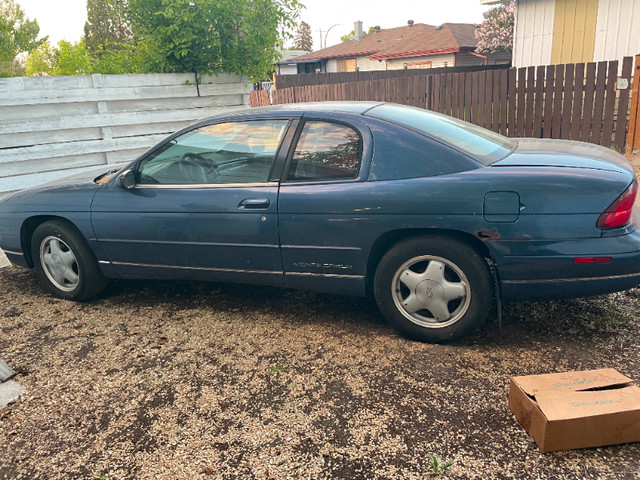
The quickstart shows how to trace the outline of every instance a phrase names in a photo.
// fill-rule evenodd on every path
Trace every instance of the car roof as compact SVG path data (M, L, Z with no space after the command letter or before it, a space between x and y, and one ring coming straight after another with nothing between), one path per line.
M303 114L313 115L315 113L343 113L360 115L377 106L384 104L384 102L356 101L351 102L315 102L284 104L274 105L262 107L256 107L247 109L243 109L231 112L227 112L211 117L211 119L218 119L222 117L253 116L259 116L263 115L269 117L284 114L290 115L294 113L300 116Z

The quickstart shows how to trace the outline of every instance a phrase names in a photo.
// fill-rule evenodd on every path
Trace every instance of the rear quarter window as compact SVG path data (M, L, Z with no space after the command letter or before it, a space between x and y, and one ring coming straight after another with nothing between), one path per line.
M415 132L394 125L377 123L368 125L374 134L374 151L369 176L369 180L375 181L410 178L429 177L451 174L480 168L482 165L468 157L448 147Z

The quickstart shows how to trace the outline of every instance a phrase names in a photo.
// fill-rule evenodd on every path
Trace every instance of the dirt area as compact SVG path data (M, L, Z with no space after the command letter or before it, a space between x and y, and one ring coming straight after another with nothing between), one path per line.
M442 478L536 478L633 479L640 470L640 443L542 455L507 408L508 378L516 375L611 367L640 382L640 290L580 300L506 306L502 329L497 327L494 315L480 331L461 342L442 346L417 343L401 338L383 322L372 301L261 287L180 282L113 282L102 299L80 304L50 297L27 269L0 269L0 357L18 372L16 380L26 387L26 395L0 412L0 478L5 479L331 479L432 479L429 453L453 462Z

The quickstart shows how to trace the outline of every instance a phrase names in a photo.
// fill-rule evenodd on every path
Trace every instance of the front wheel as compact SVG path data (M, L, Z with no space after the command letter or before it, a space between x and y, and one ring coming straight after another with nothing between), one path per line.
M46 285L49 290L59 297L76 301L88 299L100 293L106 286L107 282L99 268L95 256L82 236L71 226L64 221L52 220L44 223L37 227L32 237L31 251L35 269L38 277Z
M488 316L493 300L493 286L487 264L471 247L457 240L439 236L412 238L399 243L388 251L381 260L375 274L374 287L376 301L385 318L403 334L410 338L422 341L440 343L461 338L478 327Z

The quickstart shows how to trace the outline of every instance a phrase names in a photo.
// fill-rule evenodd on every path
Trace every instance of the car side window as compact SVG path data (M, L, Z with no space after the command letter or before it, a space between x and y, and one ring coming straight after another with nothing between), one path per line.
M144 185L188 185L266 183L274 163L278 147L289 122L285 120L252 120L246 121L228 122L204 126L188 132L172 140L143 160L137 170L137 183Z
M304 126L296 147L291 163L287 180L325 180L358 178L362 154L362 140L359 134L352 128L346 125L320 121L307 121Z

